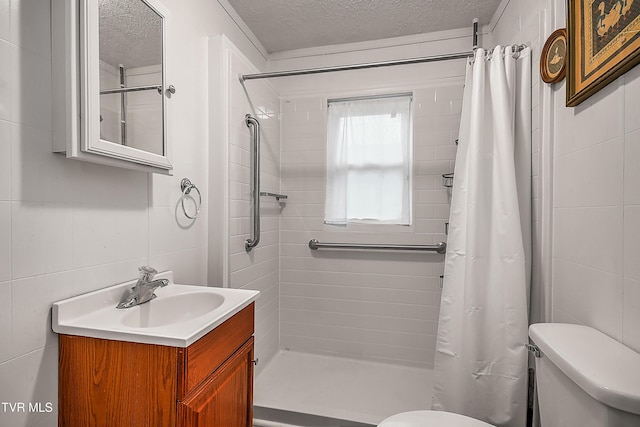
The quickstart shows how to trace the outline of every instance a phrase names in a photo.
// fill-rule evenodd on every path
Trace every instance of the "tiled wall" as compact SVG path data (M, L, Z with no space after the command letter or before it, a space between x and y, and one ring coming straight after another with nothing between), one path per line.
M449 214L449 192L442 184L441 174L453 171L462 102L464 63L459 61L439 70L450 78L439 81L437 72L432 74L423 68L421 78L406 84L412 71L395 70L391 78L386 70L369 80L362 76L358 85L347 84L350 88L341 92L340 85L345 86L344 76L335 73L321 81L310 79L306 90L314 94L304 96L302 83L296 87L296 96L283 95L281 105L282 161L282 189L289 197L281 215L280 314L280 346L284 348L428 367L433 363L440 298L440 276L443 271L443 256L431 253L393 253L326 251L311 251L308 246L309 239L333 242L431 244L446 240L443 230ZM394 92L413 91L414 136L413 223L411 227L393 226L351 225L344 227L324 225L326 140L326 98Z
M51 402L57 407L57 336L51 332L50 307L52 302L137 277L137 266L149 264L161 270L174 269L177 282L206 284L208 193L207 138L208 124L206 92L201 89L207 85L207 35L226 32L258 61L259 55L217 3L206 1L165 1L172 14L173 34L170 40L169 84L176 85L169 131L174 144L172 156L174 177L153 175L70 160L51 152L52 107L51 90L50 1L0 0L0 402L23 403ZM187 176L201 189L205 202L200 217L194 222L189 221L179 212L180 180ZM57 426L57 413L12 413L0 406L0 426Z
M267 81L248 81L242 86L236 76L257 71L238 50L227 42L226 49L229 71L229 169L228 178L230 207L228 236L229 244L229 287L261 290L261 294L256 303L255 355L263 362L256 366L257 374L264 367L271 356L277 351L279 326L279 220L281 205L272 197L260 197L261 220L261 242L250 252L245 251L245 241L252 236L252 209L250 184L252 175L252 153L251 130L245 125L245 115L249 113L260 121L260 132L261 192L280 193L280 139L279 98Z
M586 324L602 331L640 352L640 333L637 326L640 321L640 272L637 261L640 257L640 176L637 172L640 159L640 68L636 67L575 108L565 108L566 81L554 86L550 103L540 103L541 114L551 114L554 125L552 141L553 155L549 164L540 164L540 168L551 167L553 172L552 194L538 193L541 198L552 196L553 257L551 266L552 316L552 321ZM548 32L566 26L565 2L555 0L543 0L532 3L526 0L511 0L495 31L505 38L519 38L518 22L530 22L538 19L541 10L550 19Z
M554 167L554 212L553 312L555 321L588 324L640 351L640 334L637 327L640 320L640 271L637 266L640 258L640 176L635 172L640 161L640 103L636 102L640 95L640 69L636 68L614 82L576 108L565 108L563 97L557 95L555 106L558 120L555 132Z

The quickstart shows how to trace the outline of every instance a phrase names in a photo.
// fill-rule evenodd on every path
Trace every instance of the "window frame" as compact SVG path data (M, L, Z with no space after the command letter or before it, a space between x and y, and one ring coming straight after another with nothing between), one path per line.
M401 92L403 93L379 94L368 96L359 96L327 99L325 104L327 109L326 120L326 137L327 151L326 155L327 167L327 173L325 181L325 210L323 216L324 226L332 228L336 226L351 227L364 231L371 227L377 231L409 231L413 229L414 223L414 209L413 205L414 193L413 159L414 155L414 128L413 106L414 96L413 92ZM382 171L400 167L402 171L403 181L402 185L403 197L402 203L405 204L406 213L399 218L391 220L368 218L355 218L345 214L344 221L330 219L328 213L329 183L330 147L339 143L330 142L331 134L331 108L332 104L352 102L365 102L375 100L392 100L398 98L407 98L408 105L406 129L400 129L401 134L406 134L406 146L403 150L400 164L394 165L377 164L375 168ZM346 168L352 170L358 169L359 165L347 164ZM407 216L406 223L402 216Z

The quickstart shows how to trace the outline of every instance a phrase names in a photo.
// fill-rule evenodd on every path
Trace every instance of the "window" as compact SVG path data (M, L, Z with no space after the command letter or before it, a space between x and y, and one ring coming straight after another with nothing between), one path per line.
M412 155L411 94L380 97L328 100L327 165L325 224L366 223L411 225L411 171Z

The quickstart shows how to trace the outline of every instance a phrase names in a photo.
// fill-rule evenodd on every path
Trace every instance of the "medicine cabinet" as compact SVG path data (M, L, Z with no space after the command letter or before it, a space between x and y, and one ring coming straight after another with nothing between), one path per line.
M157 0L57 0L52 2L52 51L53 119L53 151L65 154L69 158L158 173L172 174L172 166L169 159L168 114L171 96L175 91L174 86L167 86L167 45L169 25L169 11Z

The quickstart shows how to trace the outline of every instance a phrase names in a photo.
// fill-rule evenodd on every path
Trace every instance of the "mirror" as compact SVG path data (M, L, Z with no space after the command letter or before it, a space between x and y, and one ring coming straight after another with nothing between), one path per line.
M100 105L100 139L115 144L131 147L164 156L163 107L164 109L162 92L163 72L162 62L163 56L162 17L143 0L99 0L99 41Z
M53 112L61 116L59 120L54 120L54 152L64 153L70 158L164 174L172 174L168 136L168 100L176 89L166 84L167 45L169 22L168 10L157 0L57 0L52 2L52 25L54 102L66 106Z

